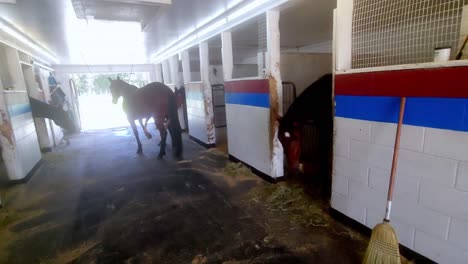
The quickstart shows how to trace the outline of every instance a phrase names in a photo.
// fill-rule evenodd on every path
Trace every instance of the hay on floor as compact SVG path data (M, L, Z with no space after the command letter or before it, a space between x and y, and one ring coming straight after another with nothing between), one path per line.
M228 162L224 168L224 173L232 177L245 177L254 176L254 175L250 169L243 164L241 163Z

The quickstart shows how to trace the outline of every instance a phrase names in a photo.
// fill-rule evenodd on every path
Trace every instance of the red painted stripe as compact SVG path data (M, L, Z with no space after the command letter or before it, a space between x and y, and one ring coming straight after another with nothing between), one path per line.
M460 98L468 98L468 67L451 67L449 68L415 69L407 70L388 71L346 74L338 74L335 78L335 94L342 95L375 96L416 97L437 97Z
M269 80L267 79L262 79L258 80L238 80L228 81L224 83L226 93L269 93Z

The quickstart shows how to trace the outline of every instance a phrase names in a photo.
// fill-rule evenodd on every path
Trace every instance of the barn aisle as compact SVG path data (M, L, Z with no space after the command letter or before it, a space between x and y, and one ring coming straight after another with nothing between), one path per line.
M163 161L155 160L157 137L143 142L144 156L135 155L136 146L133 137L127 128L80 134L70 139L70 144L44 156L45 162L39 171L26 183L8 187L2 194L5 207L1 213L0 239L0 263L228 263L358 263L366 244L362 237L332 220L312 201L309 206L315 210L312 214L305 212L303 218L287 210L294 210L294 190L286 184L272 185L265 183L236 166L227 166L239 170L232 175L225 167L228 163L224 155L216 150L206 150L185 139L184 161L176 161L169 156ZM293 197L278 204L288 204L288 209L276 210L275 203L282 199L284 195Z

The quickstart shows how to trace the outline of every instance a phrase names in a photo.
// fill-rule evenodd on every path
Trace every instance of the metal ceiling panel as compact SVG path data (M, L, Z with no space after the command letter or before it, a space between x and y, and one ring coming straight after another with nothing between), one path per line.
M15 4L8 4L0 3L0 16L29 36L48 50L59 56L62 63L71 64L146 63L151 55L162 50L172 43L198 27L217 17L233 6L239 3L243 0L171 0L172 4L154 5L150 2L163 2L168 0L141 1L137 0L83 0L83 2L95 2L106 3L119 8L103 10L106 6L96 4L95 12L83 16L95 16L88 21L76 18L84 15L75 13L71 0L17 0ZM280 27L281 31L281 45L285 48L295 48L330 41L332 37L332 11L336 4L335 0L292 0L281 13ZM248 23L241 26L242 30L234 31L234 40L236 44L242 46L258 40L258 29L256 23ZM136 21L139 26L134 26L135 22L123 23L100 22L96 19ZM139 27L143 21L143 30ZM141 2L137 6L134 2ZM140 20L140 16L145 17Z

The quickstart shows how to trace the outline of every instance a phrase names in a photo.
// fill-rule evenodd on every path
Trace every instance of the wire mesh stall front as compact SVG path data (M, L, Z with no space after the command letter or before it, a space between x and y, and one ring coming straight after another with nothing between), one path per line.
M450 49L450 58L454 60L460 48L461 27L463 11L463 6L468 4L468 0L354 0L352 35L352 69L362 68L430 62L434 61L435 50L443 48Z

